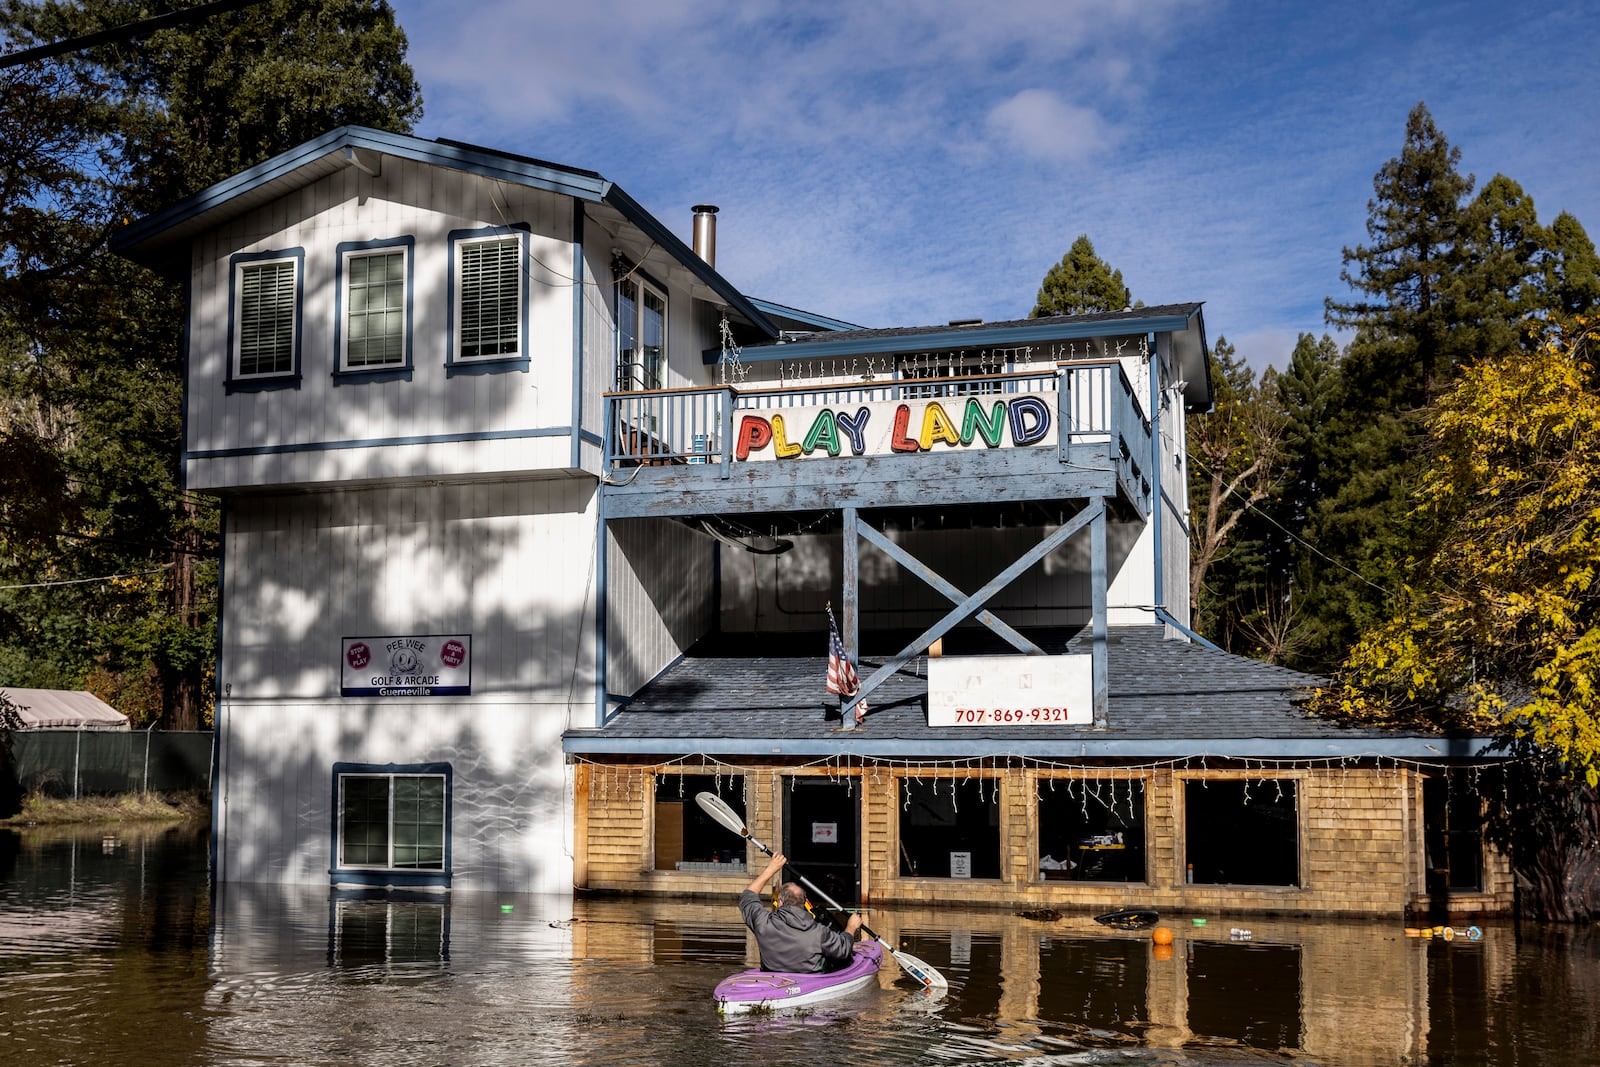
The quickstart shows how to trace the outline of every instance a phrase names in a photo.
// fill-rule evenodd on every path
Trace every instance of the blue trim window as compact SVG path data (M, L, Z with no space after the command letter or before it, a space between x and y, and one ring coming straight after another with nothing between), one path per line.
M495 227L482 230L454 231L450 234L449 302L450 338L446 373L477 373L496 370L525 370L529 364L528 335L528 232L520 228Z
M227 389L276 388L299 383L304 254L302 249L237 254L230 258L230 292Z
M427 885L449 884L450 855L451 770L448 764L398 765L335 764L334 772L334 875L337 880L364 884Z
M668 301L664 290L636 268L617 281L617 389L622 390L651 390L664 388L667 362Z
M336 311L335 316L336 380L409 380L412 362L413 237L404 237L378 241L341 243L337 248Z

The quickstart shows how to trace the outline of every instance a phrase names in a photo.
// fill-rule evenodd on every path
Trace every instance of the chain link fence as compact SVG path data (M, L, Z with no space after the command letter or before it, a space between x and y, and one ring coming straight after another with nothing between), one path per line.
M37 793L54 798L145 792L206 791L211 786L212 731L167 731L19 730L10 734L11 755L17 783L24 794Z

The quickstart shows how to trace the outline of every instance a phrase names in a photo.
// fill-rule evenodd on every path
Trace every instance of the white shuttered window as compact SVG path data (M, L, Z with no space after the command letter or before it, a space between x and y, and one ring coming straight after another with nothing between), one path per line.
M292 259L260 263L241 264L238 269L236 376L240 378L288 374L294 371L294 343L296 307L296 264Z
M487 240L464 242L458 245L459 264L457 356L464 360L524 356L522 329L521 243L518 237L511 236Z

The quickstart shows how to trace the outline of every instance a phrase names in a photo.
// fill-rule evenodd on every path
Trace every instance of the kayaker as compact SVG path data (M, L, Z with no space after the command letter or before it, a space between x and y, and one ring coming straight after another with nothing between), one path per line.
M739 905L744 921L756 936L762 970L795 973L819 973L845 966L851 959L855 937L862 921L859 915L850 915L843 932L820 921L808 910L805 889L793 882L785 882L778 889L777 908L769 908L760 895L764 886L781 872L786 863L786 855L774 854L768 865L740 894Z

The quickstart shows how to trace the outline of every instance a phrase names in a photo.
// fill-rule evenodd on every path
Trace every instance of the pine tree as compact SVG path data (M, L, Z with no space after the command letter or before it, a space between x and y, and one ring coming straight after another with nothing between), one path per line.
M1330 336L1300 335L1284 369L1274 377L1275 403L1283 418L1283 476L1271 496L1257 504L1241 523L1238 537L1240 558L1254 562L1254 571L1233 578L1239 585L1250 589L1249 599L1238 603L1229 648L1277 663L1301 663L1315 636L1308 608L1323 565L1308 548L1304 537L1309 517L1325 489L1327 457L1326 426L1339 401L1339 348Z
M1344 249L1341 277L1360 297L1345 303L1328 298L1324 307L1329 324L1362 330L1361 344L1351 355L1366 368L1369 385L1385 382L1399 407L1414 407L1430 397L1442 365L1453 358L1445 294L1455 267L1464 200L1472 192L1474 177L1457 172L1460 153L1437 128L1425 104L1419 102L1408 115L1405 143L1399 156L1384 163L1374 178L1375 197L1368 203L1367 231L1372 243Z
M1042 282L1030 317L1073 315L1122 310L1132 305L1131 292L1123 281L1122 274L1098 256L1088 236L1079 235L1061 261L1049 269Z
M1567 316L1588 315L1600 310L1600 257L1581 223L1566 211L1558 215L1549 228L1550 252L1544 262L1544 286L1549 304L1557 313Z
M1318 496L1308 512L1305 534L1318 559L1302 561L1311 637L1299 666L1324 672L1339 662L1354 639L1388 615L1396 568L1419 535L1410 496L1418 485L1426 415L1442 389L1480 361L1528 351L1545 318L1592 308L1598 281L1593 246L1575 219L1564 217L1548 230L1540 225L1532 200L1514 180L1497 174L1472 198L1473 178L1457 172L1460 150L1450 146L1422 103L1409 113L1403 150L1377 171L1367 226L1372 244L1345 250L1344 279L1359 295L1353 302L1326 301L1328 322L1356 329L1337 370L1338 402L1322 425Z
M0 571L21 584L70 581L74 584L0 594L0 684L91 687L140 719L186 730L200 726L214 651L215 508L180 491L182 293L179 287L107 252L106 239L125 219L149 212L336 126L350 122L407 132L421 107L402 32L385 0L265 0L197 23L1 72L0 151L0 321L0 436L26 435L36 469L60 472L38 500L39 478L0 480L6 515L32 507L30 521L0 530ZM118 0L76 2L0 0L0 31L18 48L135 22L152 14L145 5Z
M1464 363L1471 363L1525 349L1535 336L1544 317L1561 311L1565 296L1551 287L1559 270L1551 262L1562 259L1553 232L1539 224L1533 200L1515 181L1497 173L1463 212L1456 271L1448 287L1447 313L1455 349L1465 354ZM1564 234L1581 261L1587 237L1573 219Z

